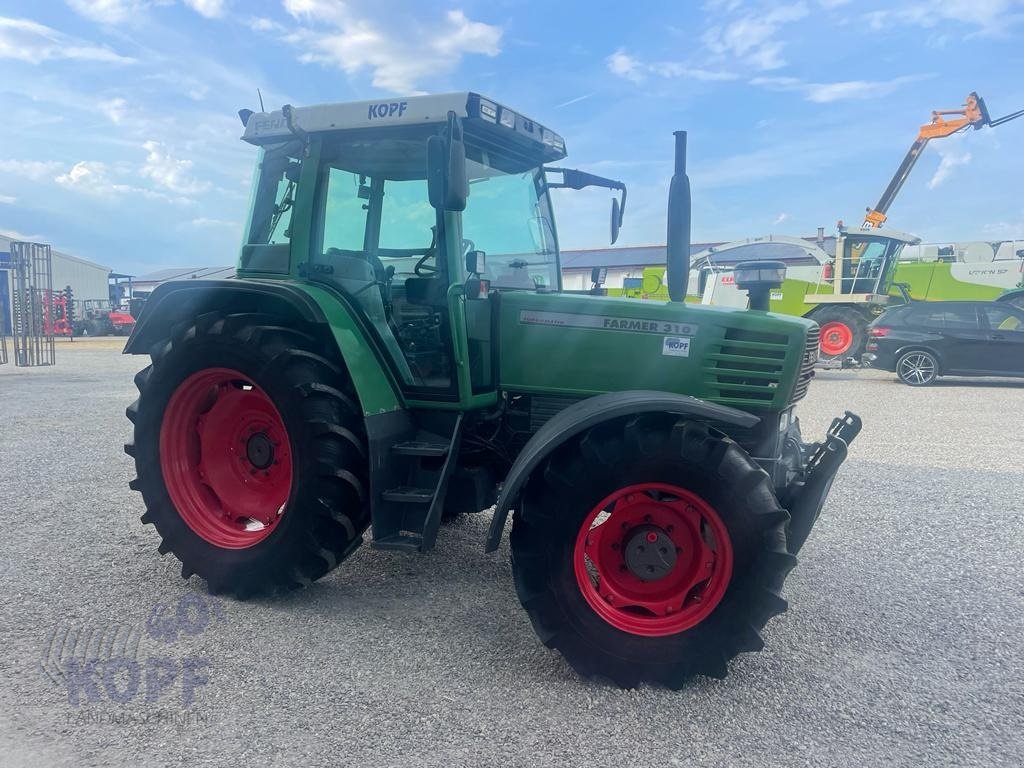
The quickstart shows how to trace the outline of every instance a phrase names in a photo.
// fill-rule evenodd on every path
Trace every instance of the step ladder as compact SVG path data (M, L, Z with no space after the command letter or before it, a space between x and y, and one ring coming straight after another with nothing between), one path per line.
M461 413L457 418L451 436L447 438L420 430L410 439L394 443L390 450L391 471L389 475L400 483L381 491L373 517L373 549L390 551L423 552L433 548L440 525L448 483L455 466L461 438L463 419Z

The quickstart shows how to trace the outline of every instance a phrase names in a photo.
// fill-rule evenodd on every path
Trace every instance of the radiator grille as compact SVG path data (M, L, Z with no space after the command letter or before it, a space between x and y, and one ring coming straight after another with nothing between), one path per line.
M714 393L713 399L727 404L746 405L769 404L774 400L782 377L788 345L788 335L733 328L728 328L719 347L706 356L703 367L707 381Z
M804 397L814 376L814 368L818 358L820 331L818 327L813 327L808 333L802 362L796 385L790 401L791 405Z

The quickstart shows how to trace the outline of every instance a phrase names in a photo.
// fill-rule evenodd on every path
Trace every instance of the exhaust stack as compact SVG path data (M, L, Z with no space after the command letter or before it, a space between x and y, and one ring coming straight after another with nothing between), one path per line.
M687 133L683 131L675 131L675 170L670 185L668 202L667 225L667 280L670 299L674 302L684 302L687 288L690 258L691 214L691 197L689 180L686 171L686 147Z

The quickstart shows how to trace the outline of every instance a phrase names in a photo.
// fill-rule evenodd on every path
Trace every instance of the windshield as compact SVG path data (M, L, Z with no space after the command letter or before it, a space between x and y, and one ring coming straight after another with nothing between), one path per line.
M463 219L464 246L468 249L476 249L486 252L486 268L481 276L491 280L491 287L501 289L539 289L558 290L560 286L556 242L549 199L544 184L543 174L537 169L519 173L505 173L490 167L483 162L467 161L467 170L470 180L470 193Z
M325 204L320 257L335 258L340 254L363 258L364 253L398 278L445 271L445 266L437 262L436 213L429 203L425 171L425 143L416 139L378 142L347 143L327 149ZM556 241L550 203L541 169L507 167L507 158L491 158L486 151L468 146L466 167L471 190L462 219L461 256L472 249L486 253L482 277L491 280L492 288L559 290L560 284Z

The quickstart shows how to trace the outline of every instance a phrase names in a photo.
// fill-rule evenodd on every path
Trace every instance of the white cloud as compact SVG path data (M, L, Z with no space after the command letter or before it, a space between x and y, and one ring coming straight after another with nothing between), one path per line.
M118 24L129 20L148 7L149 3L142 0L66 0L67 5L78 14L103 24Z
M122 64L133 63L134 59L123 56L108 48L73 37L31 20L0 17L0 58L14 59L33 64L38 64L44 61L59 59L65 59Z
M778 215L774 220L771 226L779 226L790 218L790 214L783 212Z
M749 13L724 25L717 25L707 30L702 37L702 42L715 55L736 57L761 70L778 69L786 64L782 56L785 42L778 37L779 30L786 24L803 19L809 12L805 2L777 6L766 12Z
M941 185L950 178L955 168L969 164L972 158L971 153L967 151L961 151L954 149L940 149L939 152L941 159L938 167L927 185L929 189L935 189Z
M889 95L904 85L923 79L922 75L897 76L888 81L844 81L832 83L817 83L805 82L793 77L758 77L751 80L751 84L768 88L773 90L802 92L806 100L817 103L830 103L838 101L871 99Z
M193 162L187 159L177 159L171 156L162 143L150 140L144 143L143 147L147 152L147 158L140 170L141 174L153 180L157 185L180 195L194 195L208 190L211 186L209 182L197 180L191 174Z
M5 175L9 174L37 181L52 178L54 174L63 169L64 164L54 161L45 161L0 159L0 174Z
M607 57L606 64L610 72L621 77L635 82L639 82L644 78L646 67L640 62L620 49Z
M502 28L471 20L460 10L449 10L440 22L414 24L414 28L406 33L392 18L387 25L379 25L372 19L356 15L344 3L327 0L284 0L284 8L303 25L284 35L284 40L303 50L299 57L299 61L336 66L348 74L371 71L373 85L394 92L413 92L421 80L448 74L458 66L463 56L471 54L494 56L500 52Z
M219 18L225 16L227 3L226 0L183 0L185 4L189 6L198 13L207 18Z
M121 124L128 112L128 102L123 97L117 97L100 103L100 107L104 114L115 124Z
M709 70L701 68L690 67L680 62L669 61L646 63L627 53L623 49L619 49L606 58L606 65L609 71L616 75L636 83L642 82L648 75L652 75L664 78L687 78L704 81L725 81L737 79L737 75L729 72Z
M190 202L187 198L170 196L154 190L118 181L115 177L123 172L99 161L79 161L73 165L71 169L55 178L56 183L67 190L112 202L124 196L142 197L169 202L180 203Z
M0 204L5 204L12 205L17 202L17 198L13 196L0 194Z
M149 8L155 5L171 5L175 0L66 0L67 5L80 15L102 24L114 25L132 21ZM227 10L228 0L181 0L184 4L206 18L219 18L224 16Z
M246 22L250 29L256 32L280 32L284 31L284 27L276 21L263 17L253 17Z
M203 228L226 228L235 229L239 227L239 222L225 220L202 217L191 219L190 224L193 226Z
M943 0L939 2L913 3L902 8L869 12L864 16L872 28L880 29L899 24L907 24L930 28L944 21L955 22L977 27L984 34L1000 34L1008 27L1024 20L1024 0Z

